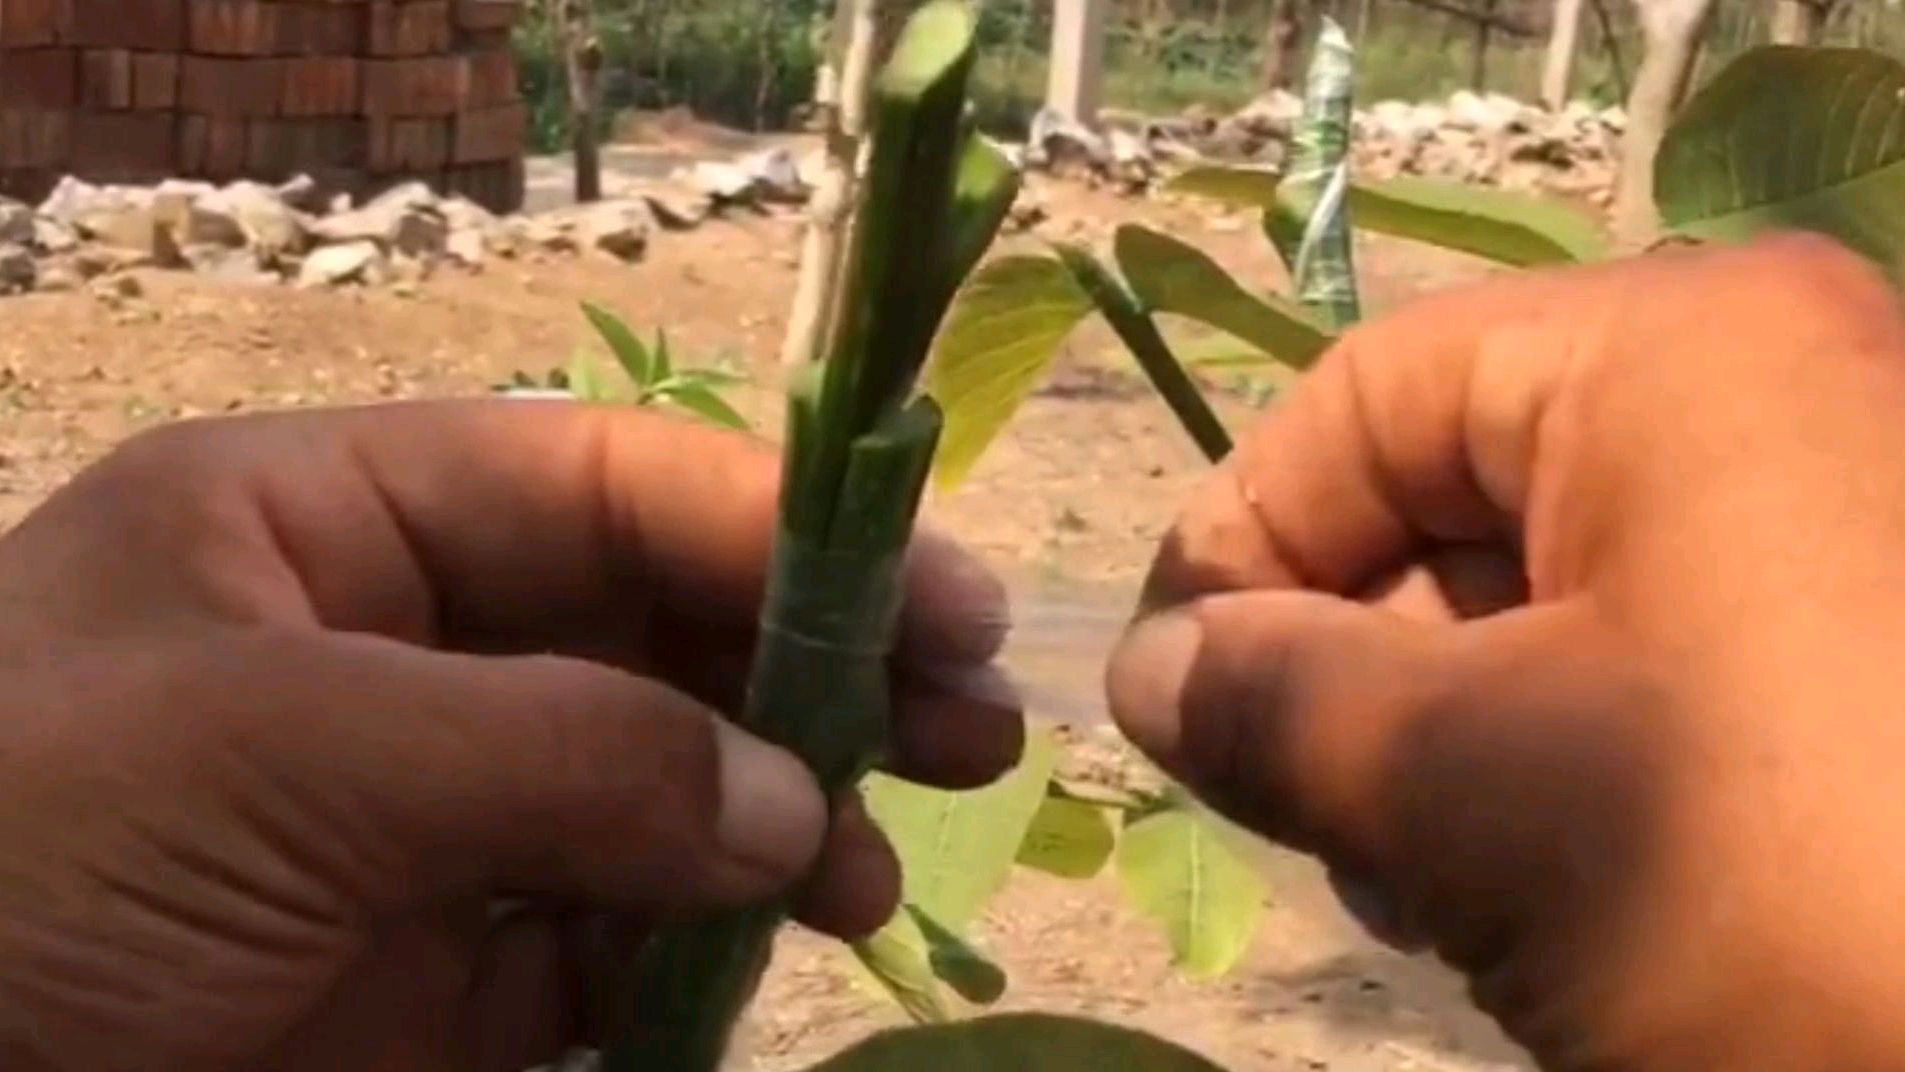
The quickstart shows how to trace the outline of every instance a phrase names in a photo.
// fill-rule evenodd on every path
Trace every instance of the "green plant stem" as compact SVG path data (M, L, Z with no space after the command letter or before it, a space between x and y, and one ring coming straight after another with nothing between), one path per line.
M1055 246L1056 253L1075 276L1201 452L1213 463L1226 458L1233 448L1232 438L1177 357L1173 354L1152 317L1119 281L1089 253L1073 246Z

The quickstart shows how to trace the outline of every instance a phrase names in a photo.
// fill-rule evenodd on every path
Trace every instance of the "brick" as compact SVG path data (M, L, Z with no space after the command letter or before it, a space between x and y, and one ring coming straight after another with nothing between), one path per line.
M0 47L9 48L35 47L51 45L61 40L70 21L70 9L65 0L0 0Z
M465 103L466 107L481 108L514 102L519 97L518 71L514 55L509 52L487 52L466 57L468 88Z
M225 116L187 115L179 119L177 159L181 173L190 176L223 179L237 176L244 170L246 162L246 123L243 119Z
M453 167L445 175L444 186L448 192L459 194L499 214L515 213L523 206L526 196L526 170L524 161L519 158L515 160Z
M187 34L184 0L61 0L70 6L70 20L66 40L81 47L124 48L145 51L181 51Z
M261 117L275 114L282 96L282 61L275 59L238 59L185 56L181 63L179 106L188 112L219 116Z
M426 56L448 52L451 38L450 3L446 0L371 0L368 9L367 50L370 55L388 57Z
M354 56L363 51L367 4L306 3L278 3L276 21L278 31L277 54L290 56Z
M459 114L455 120L455 133L452 150L452 162L459 164L480 163L508 160L522 155L525 149L528 114L526 106L518 103Z
M435 171L442 169L450 160L452 120L437 118L373 118L369 121L368 142L368 167L374 173Z
M342 116L357 114L359 98L359 65L357 60L347 57L298 57L281 60L283 89L279 112L286 117Z
M77 172L127 178L165 176L175 171L177 144L175 119L172 115L160 113L82 113L72 115L72 141L71 164Z
M0 108L16 107L57 109L70 108L76 103L78 82L76 53L67 49L35 49L8 52L0 56Z
M364 114L374 117L412 117L449 115L458 110L468 91L468 68L462 57L430 57L426 58L363 61L362 70Z
M133 108L134 96L134 84L132 54L123 49L91 50L83 54L81 69L80 98L85 107L98 110L124 110Z
M246 133L247 174L258 178L283 179L295 174L332 170L356 170L364 165L366 156L365 123L361 120L328 118L324 119L270 119L249 121Z
M62 168L67 165L70 154L71 121L69 112L40 109L0 109L0 160L4 160L9 168Z
M132 106L139 110L171 110L177 106L180 75L179 57L173 54L159 53L139 53L132 56L133 98Z
M507 30L494 31L463 31L459 33L456 43L456 51L466 54L502 52L510 52L514 47L512 31Z
M277 51L281 36L278 17L281 7L261 0L188 0L188 44L193 52L224 56L267 56Z
M457 29L464 31L506 31L512 29L520 17L522 10L521 0L457 0L455 18Z
M43 167L39 168L16 168L0 170L0 195L29 204L37 204L43 202L58 182L62 172L56 168Z

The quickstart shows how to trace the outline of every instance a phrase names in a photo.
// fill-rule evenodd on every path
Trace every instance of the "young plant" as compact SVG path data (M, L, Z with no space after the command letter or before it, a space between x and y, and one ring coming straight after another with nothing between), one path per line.
M1167 190L1259 213L1266 234L1292 278L1294 298L1251 292L1202 251L1177 238L1134 223L1117 229L1110 266L1085 249L1056 243L1052 254L999 257L975 275L955 305L935 353L930 385L947 416L937 475L943 487L959 483L1034 390L1045 380L1066 339L1094 312L1104 317L1207 457L1220 457L1229 442L1158 326L1159 316L1176 316L1218 331L1242 345L1211 365L1275 365L1294 370L1306 369L1362 311L1354 274L1350 227L1421 241L1519 267L1596 260L1607 252L1604 236L1594 221L1558 203L1519 194L1411 177L1369 183L1350 175L1347 156L1353 58L1346 36L1326 20L1306 89L1305 106L1288 175L1252 167L1195 167L1174 178Z
M565 368L551 370L541 382L521 371L514 374L510 382L496 390L515 398L572 398L591 403L611 403L674 407L724 427L746 431L749 423L719 392L740 382L740 377L716 368L677 368L666 334L658 330L653 344L643 343L622 319L598 306L584 302L583 313L612 354L623 378L605 376L588 350L579 347Z

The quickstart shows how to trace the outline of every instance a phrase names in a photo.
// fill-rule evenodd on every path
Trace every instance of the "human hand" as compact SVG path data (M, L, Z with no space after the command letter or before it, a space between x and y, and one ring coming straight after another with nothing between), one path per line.
M1784 237L1741 249L1678 251L1624 263L1508 278L1422 302L1351 333L1249 436L1189 505L1153 568L1144 617L1120 646L1108 678L1113 707L1127 734L1221 810L1267 835L1322 856L1347 888L1373 888L1385 906L1378 930L1399 943L1427 942L1470 978L1476 999L1550 1068L1571 1072L1805 1072L1905 1068L1905 787L1905 334L1895 296L1874 273L1821 238Z
M847 935L878 927L897 898L897 865L863 814L846 805L828 829L826 802L795 760L722 722L743 685L774 515L777 461L745 439L643 413L543 403L493 402L404 406L185 425L141 437L67 487L0 543L0 1068L12 1070L517 1070L549 1059L590 1031L582 990L609 934L626 938L670 914L767 896L812 872L799 900L808 923ZM1002 640L1005 608L999 584L949 543L925 539L914 549L897 671L896 772L947 786L983 784L1011 763L1021 740L1016 706L985 670ZM528 904L497 919L498 898Z

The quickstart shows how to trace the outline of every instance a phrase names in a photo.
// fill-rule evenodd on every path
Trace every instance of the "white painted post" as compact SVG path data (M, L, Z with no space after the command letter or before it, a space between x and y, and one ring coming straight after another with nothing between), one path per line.
M1047 107L1068 119L1087 125L1095 124L1101 106L1106 28L1108 23L1109 0L1055 0L1054 22Z

